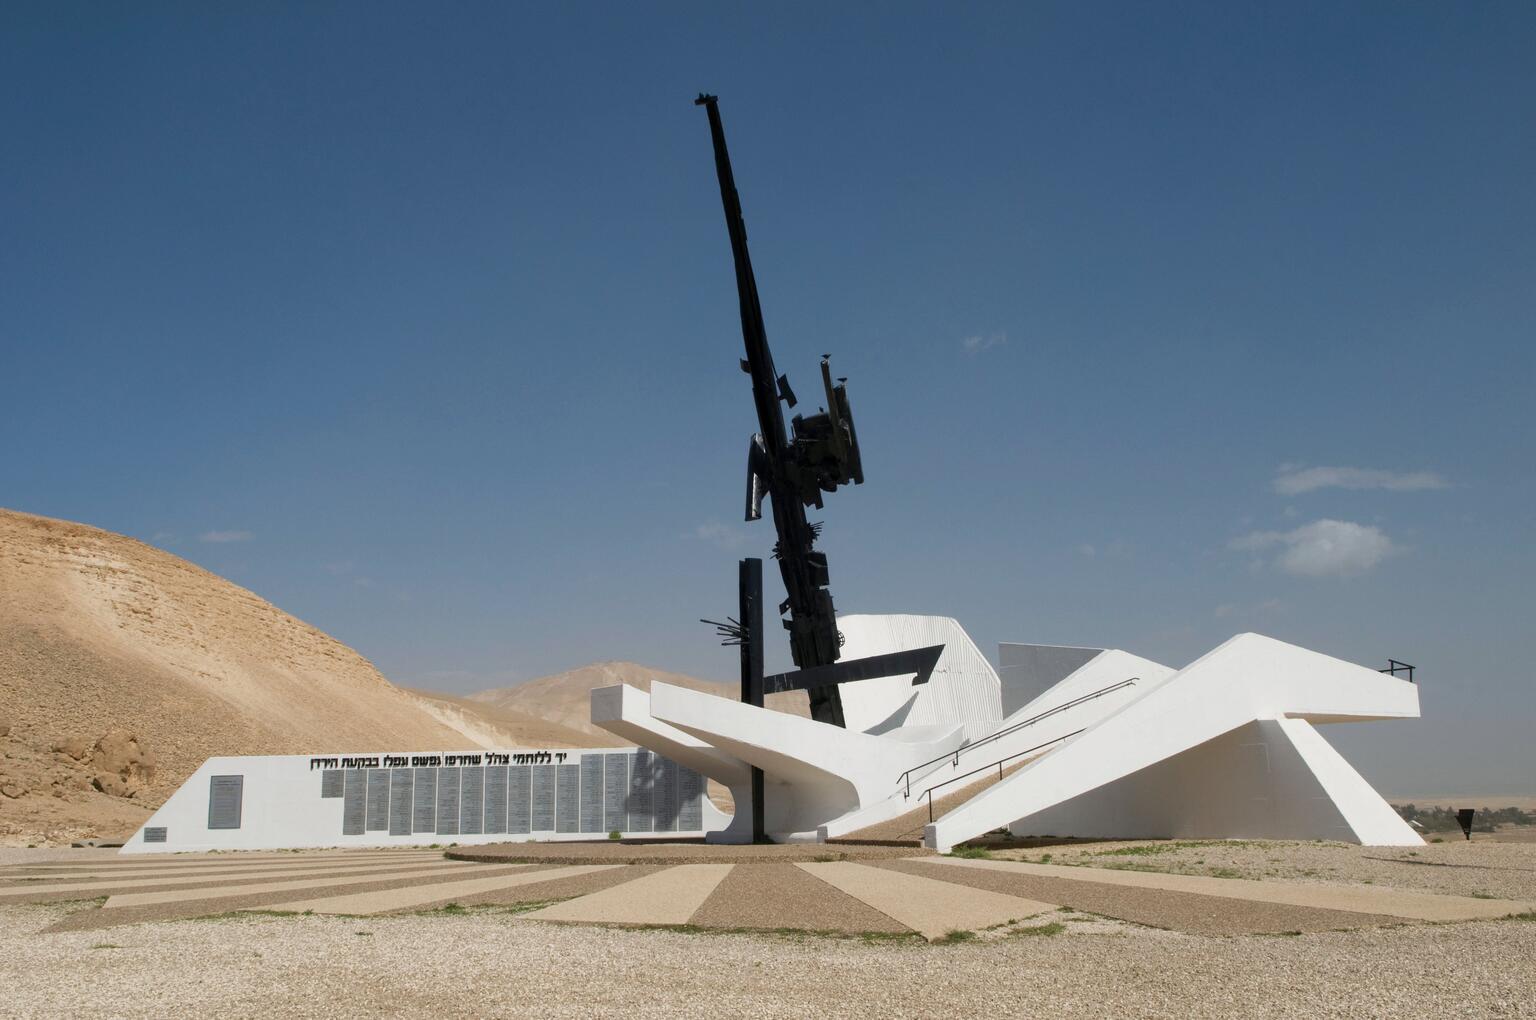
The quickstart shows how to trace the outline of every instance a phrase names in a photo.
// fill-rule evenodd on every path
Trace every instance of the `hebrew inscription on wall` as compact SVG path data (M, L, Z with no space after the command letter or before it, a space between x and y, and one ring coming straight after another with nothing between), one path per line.
M447 836L505 834L512 836L546 833L600 837L611 832L699 832L703 824L704 778L696 772L643 749L628 751L599 751L574 755L564 752L490 752L456 755L385 755L348 758L311 758L310 769L323 769L317 793L321 799L341 799L341 835L354 836L386 832L392 836L431 834ZM210 790L210 828L240 826L242 776L220 777Z

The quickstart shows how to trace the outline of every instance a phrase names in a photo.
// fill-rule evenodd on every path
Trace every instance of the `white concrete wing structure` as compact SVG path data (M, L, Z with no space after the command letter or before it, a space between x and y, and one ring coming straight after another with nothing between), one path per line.
M621 737L646 747L727 787L736 805L750 803L750 767L742 760L656 718L651 713L649 693L622 684L592 690L590 694L591 722ZM737 811L726 828L707 831L704 836L711 842L733 843L750 841L750 818L745 812Z
M1418 716L1417 688L1410 682L1254 634L1239 635L1180 671L1117 649L1005 644L999 656L1007 679L1000 678L955 620L902 615L840 617L846 659L943 643L944 649L930 683L913 687L908 676L844 684L846 729L658 683L649 695L616 687L593 692L593 722L731 786L739 806L747 804L747 766L765 771L765 827L776 840L829 840L908 813L993 778L999 780L927 826L924 841L941 850L1003 826L1017 833L1114 837L1321 838L1380 844L1416 844L1422 841L1316 731L1311 724ZM746 836L739 819L710 838L735 841Z
M1373 844L1416 845L1423 842L1308 723L1418 717L1418 690L1412 683L1255 634L1238 635L1088 727L1046 755L928 826L924 842L941 850L995 828L1009 826L1014 832L1132 837L1321 838Z
M822 838L819 830L829 822L891 797L896 777L906 769L957 749L963 741L963 726L904 726L878 735L863 733L659 683L651 688L651 715L765 772L764 822L769 836L778 841L812 841Z

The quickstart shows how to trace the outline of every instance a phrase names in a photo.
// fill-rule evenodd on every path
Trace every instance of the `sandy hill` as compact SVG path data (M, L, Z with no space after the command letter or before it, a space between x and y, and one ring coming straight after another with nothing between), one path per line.
M571 746L580 735L521 714L438 695L420 696L392 686L363 656L252 593L169 553L123 536L73 523L0 509L0 841L58 840L88 835L117 836L134 827L209 756L379 749L461 749L478 745Z
M536 679L515 686L488 690L469 695L469 700L537 717L581 733L594 745L616 745L624 742L590 723L589 692L594 688L624 683L646 691L657 681L736 700L739 696L739 684L707 681L629 662L595 663L562 673ZM768 707L808 717L808 700L802 692L773 695L767 699Z
M425 711L440 722L460 732L477 744L488 747L581 747L598 745L585 730L573 728L516 710L439 692L401 688L416 699ZM611 739L600 743L619 743Z

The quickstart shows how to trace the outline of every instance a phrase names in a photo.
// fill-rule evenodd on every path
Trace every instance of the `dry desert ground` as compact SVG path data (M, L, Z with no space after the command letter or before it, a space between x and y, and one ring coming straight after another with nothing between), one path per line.
M1165 881L1170 874L1324 892L1330 896L1423 894L1536 903L1536 844L1485 840L1388 849L1331 844L1174 842L1096 843L999 849L991 857L1074 865L1101 898L973 934L931 941L887 932L831 936L794 932L554 923L532 917L544 904L453 905L412 913L336 916L227 911L200 918L51 931L101 902L0 903L0 1015L15 1017L82 1016L505 1016L1002 1016L1099 1017L1536 1016L1536 914L1443 923L1375 921L1347 930L1215 935L1195 933L1173 904L1166 926L1115 919L1114 888L1094 880L1102 874ZM0 869L91 864L104 851L0 850Z

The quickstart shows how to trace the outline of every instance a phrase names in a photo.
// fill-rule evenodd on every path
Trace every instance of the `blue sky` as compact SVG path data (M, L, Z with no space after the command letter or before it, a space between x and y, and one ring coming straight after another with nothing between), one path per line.
M839 609L951 614L989 651L1002 639L1117 646L1180 666L1237 631L1254 630L1374 666L1393 656L1419 665L1425 720L1327 731L1387 793L1536 792L1533 661L1536 272L1536 9L1528 5L884 5L880 11L810 5L565 6L342 4L48 4L0 9L0 505L125 531L225 575L358 648L395 681L462 692L619 657L725 680L735 661L695 619L731 611L736 557L767 554L772 526L738 521L750 412L727 245L699 90L719 93L778 367L808 392L822 351L849 378L869 482L832 498L822 518Z

